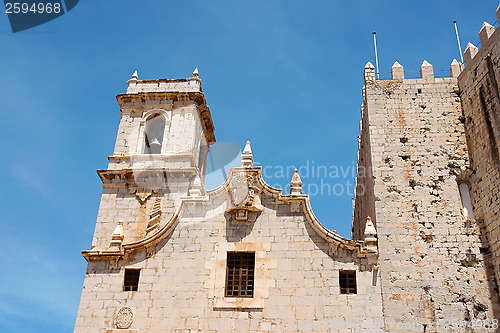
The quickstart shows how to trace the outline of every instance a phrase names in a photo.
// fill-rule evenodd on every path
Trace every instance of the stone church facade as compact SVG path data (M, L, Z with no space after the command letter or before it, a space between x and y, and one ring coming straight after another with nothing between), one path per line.
M465 68L455 60L450 66L450 78L434 78L432 65L423 61L420 79L404 79L404 68L397 63L392 67L392 80L376 80L374 67L369 62L365 67L359 143L357 183L358 192L355 199L351 239L347 239L324 227L315 217L298 172L293 172L289 194L265 184L261 167L254 166L250 142L243 149L240 167L231 169L224 183L215 189L206 192L203 185L209 146L215 142L214 127L197 71L188 79L139 80L136 72L129 81L126 93L117 96L121 115L116 144L107 169L97 170L104 186L91 249L82 252L88 265L74 332L497 332L500 314L497 282L500 277L499 223L500 197L500 68L500 33L485 22L480 32L481 50L469 44L465 52Z

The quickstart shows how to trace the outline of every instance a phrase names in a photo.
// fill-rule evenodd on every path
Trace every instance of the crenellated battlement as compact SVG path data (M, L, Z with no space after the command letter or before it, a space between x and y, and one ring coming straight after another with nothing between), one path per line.
M397 60L391 68L391 80L377 80L375 74L375 69L371 62L367 63L364 69L364 80L365 84L371 81L389 81L393 80L398 81L402 81L407 84L428 83L434 83L451 82L457 78L460 74L462 69L460 63L454 58L450 66L450 77L442 78L436 78L434 75L434 70L432 65L428 61L424 60L420 68L420 78L416 79L405 79L404 68Z
M484 22L479 32L479 36L481 47L480 51L476 46L469 42L464 52L464 63L465 67L469 67L476 62L476 59L482 59L481 55L478 57L475 56L479 53L484 49L487 49L494 38L493 37L496 31L494 27L490 24L488 22ZM500 4L496 11L497 22L498 20L500 23Z
M479 37L481 45L481 50L476 47L476 46L469 42L464 52L464 64L461 64L458 60L454 59L450 65L450 77L440 78L435 78L433 67L428 61L424 60L420 68L420 78L414 79L405 79L404 67L396 60L391 69L391 80L381 80L376 78L375 68L371 62L369 62L365 65L364 72L364 83L375 81L390 81L392 80L401 81L406 84L451 82L454 79L458 78L464 68L472 66L478 58L481 59L481 55L476 58L476 55L484 49L488 49L496 30L493 25L489 24L488 22L484 22L479 32ZM500 4L496 11L497 20L500 21Z

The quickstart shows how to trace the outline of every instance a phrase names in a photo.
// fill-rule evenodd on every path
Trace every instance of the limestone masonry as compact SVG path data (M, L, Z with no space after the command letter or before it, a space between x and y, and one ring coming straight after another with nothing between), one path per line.
M189 79L140 80L135 72L129 81L126 93L117 95L121 116L115 148L107 169L97 170L104 186L91 249L82 252L88 265L74 332L420 332L498 332L500 315L498 282L500 275L500 32L486 22L480 30L481 49L469 44L464 54L465 64L452 60L449 78L435 78L431 64L423 60L420 79L404 79L404 68L397 62L392 66L392 80L376 80L374 67L369 63L365 66L358 155L357 189L352 224L352 239L347 239L324 227L315 217L298 172L294 171L288 195L264 182L261 167L253 166L253 154L248 141L242 154L242 167L231 169L224 183L214 190L205 191L203 184L209 147L215 142L214 128L197 69Z

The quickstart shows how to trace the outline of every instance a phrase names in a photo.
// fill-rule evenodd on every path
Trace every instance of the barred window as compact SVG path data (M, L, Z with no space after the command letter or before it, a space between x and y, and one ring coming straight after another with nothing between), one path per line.
M227 252L227 267L226 282L225 297L253 297L254 281L255 253L241 252Z
M339 273L339 277L340 293L343 294L355 294L357 293L356 282L356 272L354 271L340 271Z
M140 273L140 269L125 269L124 279L123 290L126 291L137 291L138 289L139 279Z

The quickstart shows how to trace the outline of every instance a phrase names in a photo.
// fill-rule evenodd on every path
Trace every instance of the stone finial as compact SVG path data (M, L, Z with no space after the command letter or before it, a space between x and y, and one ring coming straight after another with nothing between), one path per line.
M421 66L420 71L421 78L425 80L433 80L434 78L433 66L430 63L425 60L424 60Z
M370 63L372 62L368 62L365 66L364 71L364 81L365 83L369 81L375 81L375 67Z
M198 68L195 68L192 74L194 78L195 77L199 77L199 75Z
M189 195L192 196L202 196L203 191L203 187L202 183L201 178L197 175L194 180L189 191Z
M297 169L295 169L290 183L290 193L293 195L298 195L302 194L302 182L299 173Z
M135 71L134 72L131 77L132 78L128 80L127 83L134 82L138 81L139 77L138 79L138 75L137 70Z
M117 225L112 234L110 244L110 249L118 251L121 251L124 237L123 234L123 221L119 220Z
M478 52L478 48L471 43L469 42L465 50L464 55L464 62L467 67L470 62Z
M247 141L244 149L242 153L242 155L241 162L243 167L252 167L253 165L253 157L251 148L250 143L250 141Z
M495 29L493 26L486 22L484 22L480 31L479 34L480 41L482 46L484 46L487 42L493 33L494 33Z
M404 78L404 69L402 65L401 65L396 61L393 65L391 69L391 73L393 81L394 80L403 80Z
M454 78L458 77L461 72L462 68L462 65L455 59L454 58L450 66L450 75L453 79Z
M364 235L364 245L369 249L377 251L377 232L373 223L370 216L368 216L366 221Z

